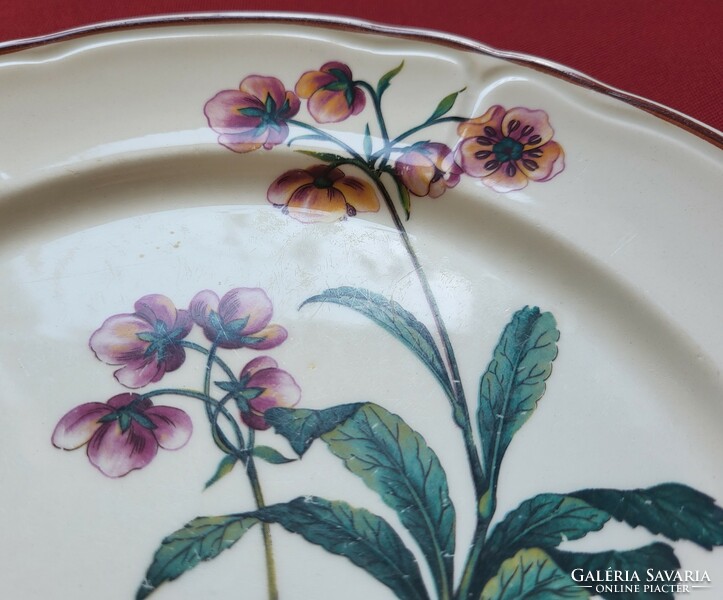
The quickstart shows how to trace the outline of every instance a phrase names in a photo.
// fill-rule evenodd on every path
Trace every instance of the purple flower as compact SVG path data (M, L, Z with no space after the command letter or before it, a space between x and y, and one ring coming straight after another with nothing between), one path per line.
M193 324L189 314L184 310L177 310L170 299L162 295L155 294L144 296L134 304L135 313L110 316L90 338L90 347L100 360L111 365L125 365L114 373L117 380L126 387L135 389L160 380L166 372L174 371L182 365L185 359L185 351L179 342L187 336Z
M157 453L159 447L169 450L178 450L186 444L192 434L192 424L188 415L182 410L166 406L154 406L150 400L134 393L123 393L110 398L107 403L92 402L78 406L61 418L52 435L52 445L65 450L75 450L87 444L87 455L91 463L108 477L121 477L136 469L141 469L150 463Z
M417 196L428 196L436 198L442 195L446 189L456 186L459 181L462 170L454 161L452 150L444 144L435 142L419 142L404 151L395 163L395 172L411 193Z
M218 142L234 152L244 153L253 151L260 148L271 149L285 140L289 132L286 121L296 115L301 104L296 94L285 89L283 84L278 78L258 75L251 75L242 80L238 90L223 90L207 102L204 109L210 127L219 134Z
M192 300L189 308L192 320L202 327L207 338L222 348L233 349L247 347L260 350L272 348L282 343L287 338L287 331L279 325L269 324L273 313L271 301L263 290L258 288L236 288L231 290L220 299L217 294L209 290L200 291Z
M294 379L289 373L279 368L275 360L267 356L261 356L252 360L242 369L235 396L240 410L243 422L250 427L257 430L266 430L271 426L264 420L264 413L269 409L275 407L293 407L300 401L301 391Z

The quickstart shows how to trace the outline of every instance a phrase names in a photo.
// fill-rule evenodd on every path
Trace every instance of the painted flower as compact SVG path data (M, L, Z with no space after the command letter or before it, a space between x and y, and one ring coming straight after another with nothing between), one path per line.
M170 299L162 295L154 294L142 297L134 304L135 312L130 314L118 314L110 317L103 324L90 338L90 347L100 360L111 365L124 365L113 374L121 384L129 388L140 388L150 383L159 381L165 373L175 371L185 362L185 351L179 342L188 335L193 324L188 312L184 310L177 310Z
M328 123L339 122L359 113L364 109L366 100L363 90L354 83L350 68L345 64L338 62L327 62L318 70L304 73L296 84L295 90L299 97L308 100L308 111L318 123Z
M92 402L78 406L61 418L52 435L52 445L65 450L75 450L87 444L87 455L91 463L108 477L122 477L131 471L145 467L156 455L159 447L168 450L178 450L189 441L192 431L192 423L188 415L182 410L166 406L154 406L150 400L134 393L123 393L110 398L107 403Z
M554 132L549 123L547 114L541 110L530 110L519 107L506 111L502 106L494 105L483 115L459 125L458 133L462 138L456 152L456 159L466 173L474 177L479 177L484 184L499 192L507 192L524 188L529 180L543 182L551 179L564 169L564 151L558 143L552 140Z
M284 211L297 220L304 223L321 222L332 222L348 216L354 216L359 212L378 212L380 205L380 199L372 184L365 179L345 174L340 168L322 164L313 166L306 170L298 169L286 172L272 183L267 193L268 201L278 207L283 207Z
M195 295L190 304L191 317L203 330L207 338L222 348L233 349L245 347L262 350L272 348L282 343L287 338L287 331L279 325L269 324L273 313L272 303L264 291L258 288L234 288L219 299L217 294L209 290L202 291Z
M238 90L222 90L206 103L204 111L211 128L219 134L218 142L235 152L244 153L262 148L269 149L281 143L287 138L289 131L286 121L296 115L300 106L300 101L294 93L285 89L283 83L277 78L252 75L243 79Z
M420 142L413 145L402 153L395 161L395 172L411 193L417 196L428 196L436 198L442 195L446 189L456 186L459 181L462 170L456 163L451 149L444 144L433 142Z
M240 373L239 381L236 385L235 398L240 411L243 422L250 427L257 430L266 430L271 426L264 420L264 413L269 409L275 407L293 407L298 403L301 397L301 390L291 375L278 367L277 361L267 356L261 356L247 363Z

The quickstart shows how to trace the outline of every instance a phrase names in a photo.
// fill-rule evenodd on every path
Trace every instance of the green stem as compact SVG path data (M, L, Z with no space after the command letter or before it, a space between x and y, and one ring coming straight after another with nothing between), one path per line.
M374 106L377 119L381 134L385 144L389 141L389 138L386 125L381 108L381 97L377 95L376 91L370 84L365 81L360 80L352 83L366 89L372 99Z
M384 154L390 152L393 147L408 137L419 131L435 125L447 122L464 122L469 120L469 118L453 116L443 117L429 121L427 121L404 132L386 144L385 147L373 154L371 159L375 160Z
M479 590L472 589L472 586L480 584L477 576L478 564L486 542L486 537L489 520L482 520L478 518L477 526L476 526L473 544L467 557L459 587L455 597L458 600L473 600L475 592L479 593Z
M210 411L212 429L215 433L214 440L224 453L233 455L245 462L247 455L244 444L243 435L236 421L228 410L224 407L222 403L213 399L209 395L191 390L171 388L164 388L151 391L143 394L143 397L150 398L162 395L174 395L193 398L203 401L208 415ZM238 446L233 445L223 432L220 429L217 423L219 413L223 415L232 427L237 438Z
M365 159L350 146L341 140L330 134L312 125L292 119L288 119L287 123L309 130L321 136L340 147L350 154L354 158L362 162L366 162Z
M262 531L264 543L265 556L267 572L268 596L269 600L278 600L279 595L276 580L276 571L270 527L269 523L262 523ZM255 430L249 429L248 460L246 467L247 474L251 485L258 510L265 507L265 502L253 456L253 452L255 441Z
M443 346L447 368L450 374L453 393L452 403L454 420L462 431L466 450L475 488L478 503L485 490L483 489L484 475L479 455L473 437L470 418L465 395L453 347L445 324L425 272L417 256L407 232L388 191L376 173L370 173L384 199L395 226L406 249L423 290Z
M231 381L238 381L234 373L228 365L220 358L215 353L215 348L212 359L218 366L222 368ZM208 357L210 354L210 350L198 344L185 340L181 340L178 344L183 347L194 350Z

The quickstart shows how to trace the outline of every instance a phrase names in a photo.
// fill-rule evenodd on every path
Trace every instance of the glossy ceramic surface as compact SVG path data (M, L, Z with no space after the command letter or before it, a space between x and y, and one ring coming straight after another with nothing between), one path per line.
M6 53L0 57L2 144L0 148L1 449L3 529L0 596L29 598L418 598L621 597L617 584L704 596L722 587L723 516L721 371L723 172L716 133L671 123L587 86L454 41L365 30L356 26L269 20L119 29Z

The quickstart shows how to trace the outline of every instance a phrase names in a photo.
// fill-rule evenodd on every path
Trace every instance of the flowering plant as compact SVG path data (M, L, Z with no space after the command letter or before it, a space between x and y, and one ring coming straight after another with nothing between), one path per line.
M431 286L405 228L414 198L440 198L467 174L499 194L521 189L531 182L548 182L564 170L564 154L545 111L494 106L475 118L449 115L460 92L451 93L440 101L425 121L391 137L381 100L404 63L384 74L375 86L353 76L350 66L335 60L302 74L292 92L276 77L248 75L237 89L220 91L205 104L205 114L221 145L239 154L312 140L326 147L301 150L317 163L279 175L269 186L266 199L290 217L307 224L347 219L385 206L405 248L432 316L433 330L398 303L365 288L341 287L325 290L300 304L331 303L360 313L405 346L435 378L463 444L474 496L468 499L476 521L472 542L460 557L456 544L457 518L444 467L422 434L377 402L335 405L321 410L295 408L302 394L295 380L268 355L254 356L237 373L221 358L220 351L250 352L275 348L286 340L287 329L272 323L272 302L261 289L237 288L221 296L207 289L193 296L188 309L178 310L166 296L148 295L135 303L135 312L111 316L91 337L91 347L101 361L118 366L115 376L123 386L139 390L183 366L187 351L197 351L207 358L203 384L199 390L169 388L117 395L106 402L82 403L61 418L52 437L54 445L70 450L86 446L89 459L103 474L117 478L149 464L159 448L179 450L191 435L191 421L181 409L154 405L151 399L168 394L203 402L214 442L224 455L208 485L212 485L241 461L257 501L255 509L226 515L197 517L162 541L136 597L141 600L205 560L214 559L258 524L263 530L269 599L279 598L270 528L274 523L335 555L343 556L405 600L540 600L589 597L590 590L570 573L613 568L641 575L652 569L674 572L680 565L671 545L658 540L637 549L584 552L560 544L581 539L615 520L673 541L686 540L709 550L723 544L723 511L712 498L684 484L670 483L629 490L591 488L564 493L540 492L500 518L496 513L501 469L506 451L542 400L558 350L559 332L553 314L526 305L512 315L481 374L473 419L451 339ZM266 506L254 458L280 465L291 461L271 447L255 445L255 433L266 429L284 437L301 460L311 445L322 444L397 514L396 523L347 502L308 495ZM321 125L362 116L371 105L378 132L376 139L366 123L360 149L297 116L302 98L312 120ZM416 133L455 122L458 139L454 146L415 137ZM188 338L196 324L211 346L201 346Z

